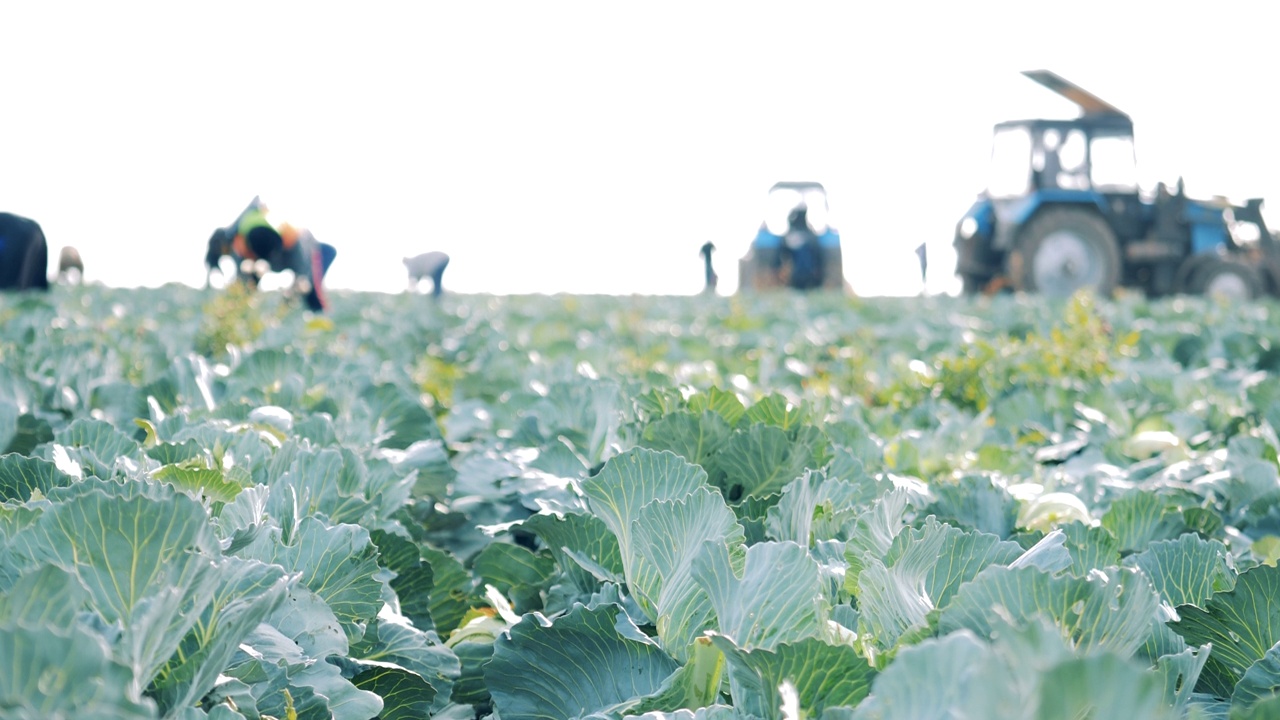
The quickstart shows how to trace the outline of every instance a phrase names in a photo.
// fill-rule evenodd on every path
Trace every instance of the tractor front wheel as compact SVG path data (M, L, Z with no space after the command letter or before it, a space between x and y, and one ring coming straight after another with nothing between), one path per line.
M1218 262L1218 258L1204 254L1197 254L1186 258L1178 267L1175 277L1175 291L1184 294L1195 294L1199 292L1194 284L1199 273L1208 265Z
M1216 258L1206 263L1195 271L1190 280L1191 292L1209 297L1219 297L1232 301L1249 301L1259 296L1262 288L1261 278L1255 269L1237 261Z
M1088 288L1100 296L1110 296L1119 281L1121 260L1115 234L1102 218L1092 211L1080 208L1061 207L1044 210L1023 228L1017 248L1009 257L1010 274L1018 291L1037 292L1048 297L1068 297L1081 289Z

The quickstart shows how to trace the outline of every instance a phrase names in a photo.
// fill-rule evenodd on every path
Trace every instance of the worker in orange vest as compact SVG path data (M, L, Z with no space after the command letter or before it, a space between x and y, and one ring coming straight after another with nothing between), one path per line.
M231 245L232 256L238 264L265 260L273 272L292 271L309 309L318 312L325 310L328 304L323 285L324 276L336 256L336 249L330 245L318 242L309 230L285 223L275 224L267 218L268 208L256 196L233 225L235 232Z

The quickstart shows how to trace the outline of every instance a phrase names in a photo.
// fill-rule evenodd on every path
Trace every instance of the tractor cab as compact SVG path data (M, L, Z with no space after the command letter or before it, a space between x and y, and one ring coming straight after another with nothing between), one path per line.
M739 262L739 289L744 292L781 288L803 290L826 289L843 289L844 283L839 233L829 222L829 206L825 188L818 182L777 182L767 195L764 217L748 252Z
M1044 191L1089 191L1137 193L1132 125L1126 116L1101 116L1077 120L1026 120L1001 123L995 127L988 181L988 195L1000 199L1013 199Z
M1039 191L1096 191L1137 195L1137 185L1133 123L1127 114L1110 104L1048 71L1031 71L1024 74L1043 86L1076 103L1081 110L1079 118L1063 120L1040 119L1004 122L995 126L988 194L998 198L1020 197Z
M1138 185L1132 119L1116 107L1049 71L1025 71L1027 77L1077 104L1082 114L1077 118L1008 121L995 125L987 187L956 227L957 270L966 293L1008 288L1062 297L1086 287L1106 296L1119 285L1138 287L1154 297L1176 291L1202 292L1208 280L1202 271L1207 257L1231 251L1234 231L1230 210L1250 219L1258 213L1249 208L1187 199L1180 180L1173 192L1161 184L1153 198L1143 198ZM1262 278L1244 283L1261 289Z
M1014 234L1040 210L1055 206L1077 206L1096 210L1120 237L1139 236L1149 219L1139 192L1132 123L1128 116L1117 112L1081 116L1073 120L1027 120L1002 123L995 127L986 197L997 220L993 242L996 249L1014 249Z

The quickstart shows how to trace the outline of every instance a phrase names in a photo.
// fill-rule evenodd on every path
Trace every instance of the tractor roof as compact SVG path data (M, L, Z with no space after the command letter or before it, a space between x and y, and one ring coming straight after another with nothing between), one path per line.
M781 190L794 190L798 191L815 190L825 193L825 189L821 183L806 181L781 181L772 186L770 192Z
M1078 118L1066 119L1025 119L1000 122L995 125L996 130L1013 127L1044 128L1056 128L1062 130L1074 128L1085 128L1092 134L1098 133L1111 135L1120 134L1133 135L1133 123L1127 115L1084 115Z
M1127 114L1093 94L1074 84L1049 70L1032 70L1023 72L1024 75L1046 88L1075 103L1081 110L1082 116L1086 118L1100 116L1119 116L1127 118Z

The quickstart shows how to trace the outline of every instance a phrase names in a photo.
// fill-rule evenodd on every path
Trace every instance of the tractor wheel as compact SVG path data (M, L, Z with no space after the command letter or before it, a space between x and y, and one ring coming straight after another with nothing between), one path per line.
M1115 235L1108 225L1094 212L1082 209L1064 207L1045 210L1024 227L1016 250L1010 255L1010 273L1017 289L1053 297L1068 297L1080 289L1089 288L1099 296L1109 296L1119 281L1121 260Z
M1260 296L1262 288L1262 280L1254 268L1236 261L1214 258L1212 262L1208 262L1195 271L1190 281L1190 287L1194 293L1208 297L1220 297L1233 301L1248 301Z
M1203 254L1197 254L1186 258L1178 267L1175 278L1175 292L1186 294L1197 294L1198 292L1193 283L1198 273L1205 267L1218 261L1215 256Z

